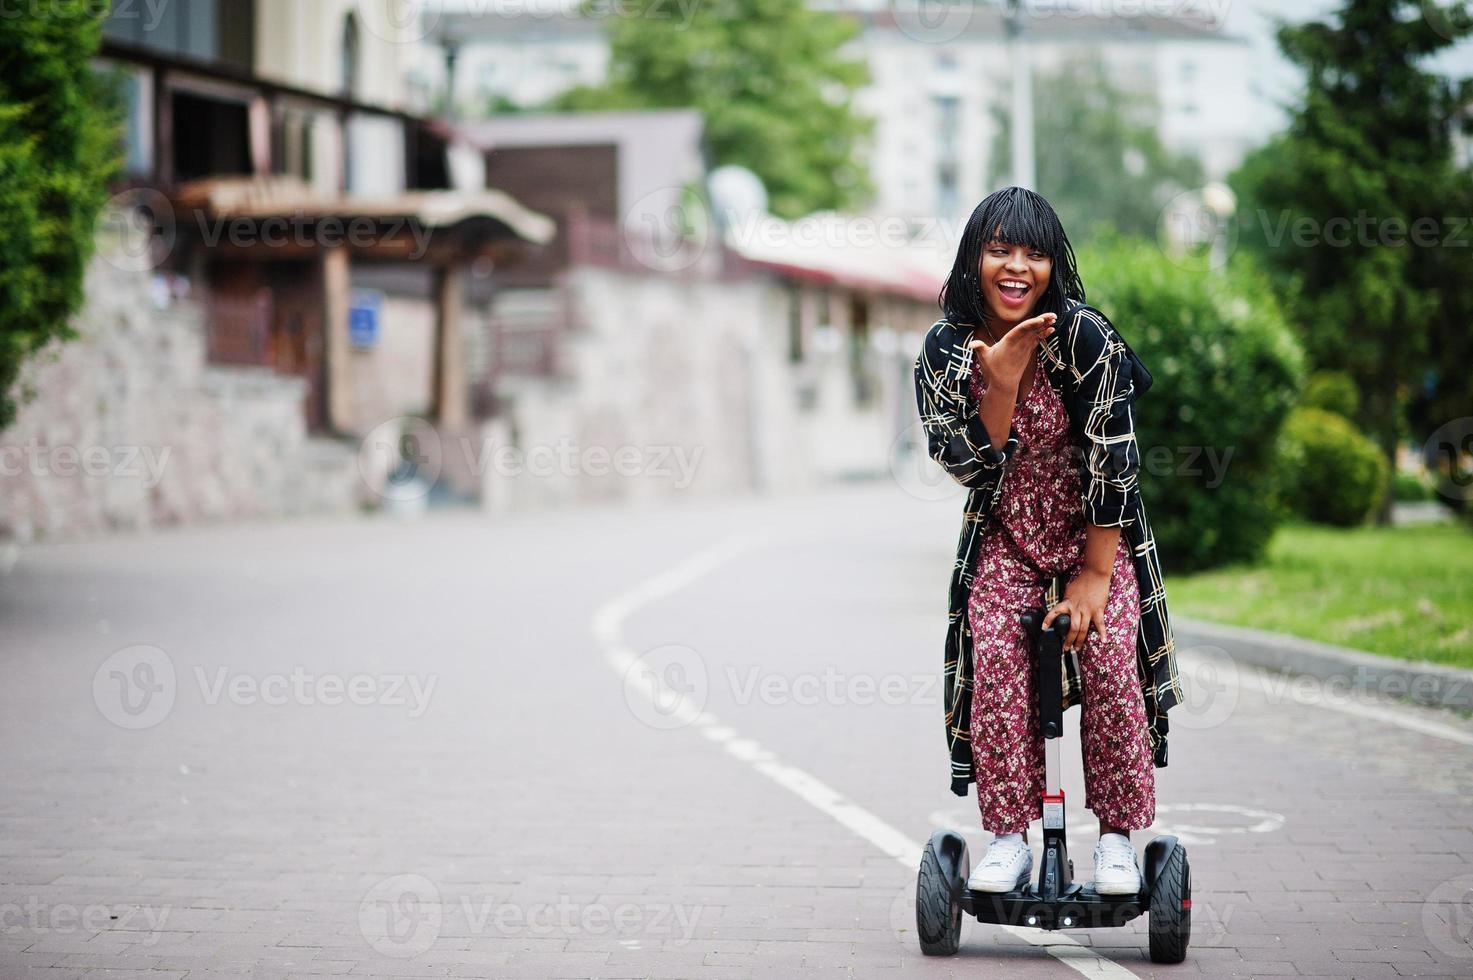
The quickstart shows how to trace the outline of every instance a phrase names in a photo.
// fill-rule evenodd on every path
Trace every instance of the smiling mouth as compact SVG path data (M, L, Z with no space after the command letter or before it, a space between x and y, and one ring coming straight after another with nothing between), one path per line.
M1023 299L1031 290L1031 286L1019 280L1000 280L997 284L998 291L1005 297L1014 301Z

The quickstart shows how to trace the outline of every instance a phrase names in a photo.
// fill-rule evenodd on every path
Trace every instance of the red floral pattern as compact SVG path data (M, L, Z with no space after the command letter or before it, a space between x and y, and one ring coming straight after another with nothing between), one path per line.
M1071 583L1082 567L1086 535L1080 482L1064 404L1040 367L1026 401L1015 410L1013 424L1020 443L1003 476L1001 494L984 530L968 611L975 648L970 737L983 828L996 834L1024 831L1031 820L1040 819L1045 770L1029 643L1018 619L1024 609L1041 606L1049 580L1063 574ZM1115 558L1105 612L1106 635L1090 632L1079 653L1083 684L1081 731L1087 808L1110 825L1139 830L1153 823L1155 810L1154 770L1136 656L1140 609L1138 584L1127 535L1122 534ZM979 403L986 386L975 370L970 384Z

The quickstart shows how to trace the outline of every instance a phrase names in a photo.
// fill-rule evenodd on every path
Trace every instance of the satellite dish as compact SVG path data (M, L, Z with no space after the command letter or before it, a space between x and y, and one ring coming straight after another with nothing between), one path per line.
M750 169L737 165L724 165L712 171L708 177L708 189L713 208L720 226L727 228L759 218L767 213L768 202L766 189L761 179Z

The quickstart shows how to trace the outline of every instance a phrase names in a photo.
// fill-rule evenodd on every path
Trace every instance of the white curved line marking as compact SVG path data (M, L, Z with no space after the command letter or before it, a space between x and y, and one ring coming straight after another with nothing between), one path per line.
M906 870L915 871L924 842L912 839L802 769L780 761L776 754L728 725L718 723L714 715L683 702L683 694L664 686L658 677L649 685L626 685L626 690L637 690L662 707L677 702L676 714L732 755L898 861ZM718 567L769 542L768 537L732 536L602 604L594 615L591 628L609 663L622 680L639 657L623 640L622 624L642 607L672 595ZM1084 976L1120 980L1138 980L1134 974L1062 933L1053 934L1019 927L1000 926L1019 938L1040 947Z

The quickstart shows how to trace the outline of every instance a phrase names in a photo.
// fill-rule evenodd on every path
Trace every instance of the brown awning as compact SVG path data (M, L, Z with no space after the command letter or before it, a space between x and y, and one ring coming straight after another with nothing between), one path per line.
M444 258L447 251L476 254L490 245L520 243L542 245L555 235L554 220L528 209L506 194L495 190L463 191L412 191L385 198L322 195L297 177L275 176L267 178L247 177L209 178L186 183L174 194L172 204L181 212L193 212L203 218L202 233L214 228L213 244L235 251L253 250L253 243L242 243L238 235L222 233L222 225L267 226L274 222L280 229L276 242L260 242L276 249L303 251L333 243L339 236L354 251L374 257L419 259L433 250L433 258ZM369 243L345 234L349 229L370 226L379 230ZM320 233L325 226L335 230L333 240Z

